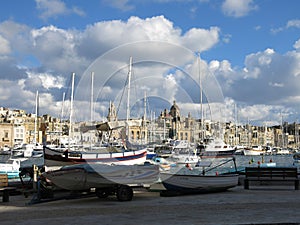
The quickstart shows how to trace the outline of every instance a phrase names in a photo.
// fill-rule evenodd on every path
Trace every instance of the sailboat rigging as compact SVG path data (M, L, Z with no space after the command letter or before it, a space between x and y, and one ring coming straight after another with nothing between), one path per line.
M112 146L101 146L96 149L91 149L88 151L82 147L78 149L74 150L69 148L52 148L44 145L44 159L46 167L53 167L57 168L65 165L80 164L88 163L93 164L97 163L116 164L128 165L137 164L143 164L146 159L147 149L131 148L127 144L127 149L121 148L119 149ZM107 131L118 128L122 127L120 121L113 121L100 124L93 126L89 126L95 128L100 131ZM74 78L75 72L72 75L72 82L71 105L69 135L69 141L73 132L72 125L73 96L74 82ZM128 114L125 122L125 126L129 128L129 124L136 124L135 121L129 120L129 110L127 110ZM91 121L92 123L93 117L93 107L91 102ZM131 66L129 66L129 76L131 72ZM93 74L91 83L93 87ZM129 107L129 96L127 105L129 109ZM130 58L130 65L132 62L132 58ZM91 101L92 103L93 97L91 94ZM128 88L128 92L131 90Z

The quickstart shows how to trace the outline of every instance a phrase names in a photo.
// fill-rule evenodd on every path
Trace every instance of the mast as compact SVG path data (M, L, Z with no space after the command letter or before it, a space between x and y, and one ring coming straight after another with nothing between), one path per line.
M93 111L94 109L93 110L94 105L93 107L94 95L94 72L91 72L91 92L90 107L90 121L92 125L93 119Z
M94 98L93 94L94 90L94 72L91 72L91 92L90 107L90 125L92 125L93 121L93 104ZM92 131L88 132L90 133L90 149L92 149Z
M69 127L68 144L68 148L70 148L70 138L71 140L73 133L72 126L73 108L74 92L74 84L75 74L73 71L72 75L72 79L71 94L70 109Z
M200 94L200 104L201 120L201 134L200 138L201 138L203 142L204 139L204 123L203 119L204 117L203 112L204 114L203 109L203 96L202 83L201 70L200 63L201 65L200 51L198 54L199 58L198 56L198 68L199 78Z
M237 115L238 111L237 110L237 106L235 102L234 107L234 113L235 127L235 132L234 145L237 146L238 129L238 122Z
M283 120L283 116L281 112L281 125L282 139L282 146L280 147L284 148L285 146L284 131Z
M62 122L64 114L64 108L65 96L65 92L63 92L62 107L61 111L60 124L60 129L61 129L59 142L61 146L61 143L62 145L61 141L63 134L63 126Z
M126 134L129 140L130 137L129 132L129 124L128 126L130 115L130 89L131 83L132 67L132 57L130 57L129 64L128 78L127 93L127 102L126 119L126 123L127 125L126 130Z
M147 99L147 95L145 90L144 95L144 111L143 122L144 140L146 144L147 142L147 136L146 121L146 115Z
M38 134L36 134L37 130L38 115L39 101L39 95L38 91L36 91L36 95L35 110L35 115L34 130L34 136L33 143L36 144L37 142Z

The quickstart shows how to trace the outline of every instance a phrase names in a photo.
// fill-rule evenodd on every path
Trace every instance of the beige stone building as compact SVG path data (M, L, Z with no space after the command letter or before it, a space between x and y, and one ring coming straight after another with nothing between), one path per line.
M196 143L206 138L221 136L227 144L234 145L251 146L256 145L299 148L299 136L300 125L295 123L291 124L284 123L283 125L269 127L265 126L253 126L249 124L241 125L237 125L231 122L222 123L208 120L194 119L190 113L186 117L181 115L179 106L174 101L172 106L168 109L163 110L158 117L151 120L141 119L142 124L132 126L126 131L124 126L105 134L97 131L92 134L81 134L80 127L86 123L84 122L73 124L74 131L77 141L86 142L97 142L102 139L107 141L109 140L125 139L127 132L131 141L136 143L157 142L170 138L174 139L187 140L191 142ZM35 126L35 114L28 114L23 110L10 110L6 108L0 107L0 148L6 146L11 147L18 143L29 143L35 139L40 143L53 143L57 142L61 136L67 136L69 131L69 122L60 120L49 115L44 115L39 117ZM107 121L112 122L119 122L117 116L114 104L110 103L107 117Z
M3 122L1 123L0 124L0 149L4 147L10 147L14 145L13 126L13 124L11 123Z

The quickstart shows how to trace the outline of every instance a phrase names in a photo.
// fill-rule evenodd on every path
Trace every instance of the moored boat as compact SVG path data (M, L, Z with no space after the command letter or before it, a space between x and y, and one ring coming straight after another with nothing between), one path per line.
M88 151L74 151L66 149L55 149L44 146L44 158L45 166L49 168L54 167L56 169L62 166L76 164L95 164L99 163L114 164L125 165L142 164L146 161L147 149L144 149L127 151L124 149L123 151L117 150L114 148L105 148L96 150Z
M235 172L225 173L218 174L217 170L215 174L206 174L204 167L210 167L211 164L209 162L203 163L201 161L198 167L183 167L174 173L168 172L161 172L160 175L161 182L166 190L161 191L161 195L185 194L211 192L224 191L230 188L237 186L238 184L239 175L236 169L236 164L235 167ZM206 170L207 171L214 169L225 164L232 160L228 160L228 161L221 163L217 166ZM235 165L235 160L233 157L233 161Z
M252 156L257 156L265 154L266 152L263 148L263 147L259 145L255 145L255 146L250 147L252 148L245 148L243 152L244 152L244 155L249 156L249 155Z
M211 141L207 144L202 152L200 152L200 157L203 158L215 158L232 157L235 153L236 149L234 147L227 144L222 140L220 140L216 139Z
M11 158L4 162L1 162L0 165L0 174L7 174L9 179L14 178L20 177L19 176L21 161L20 159L13 159Z

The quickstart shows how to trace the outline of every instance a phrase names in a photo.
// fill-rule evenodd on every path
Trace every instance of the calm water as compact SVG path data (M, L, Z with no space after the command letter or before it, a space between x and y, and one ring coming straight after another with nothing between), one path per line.
M276 163L276 166L289 167L294 166L293 164L293 160L292 155L268 155L261 157L263 156L250 156L237 155L235 158L237 168L239 171L243 171L245 167L254 166L252 167L258 166L258 162L262 163L263 162L267 163L271 161ZM231 161L220 166L219 165L229 160L226 158L224 159L203 159L203 161L210 161L211 163L210 167L206 167L206 169L210 168L211 170L210 173L220 172L230 172L234 171L234 165L233 161ZM43 156L38 158L31 158L25 161L21 162L21 167L30 167L33 165L43 166L44 162ZM0 162L4 162L9 159L10 155L0 155ZM295 165L299 168L300 165ZM211 169L215 167L218 166L217 168L213 169Z
M293 155L274 155L256 156L252 156L236 155L235 158L237 169L238 171L242 171L247 167L256 167L260 164L263 163L267 163L271 162L276 163L276 166L281 167L291 167L296 166L298 167L300 165L294 165ZM229 162L211 171L217 172L215 171L222 172L230 172L234 171L234 164L233 162ZM227 160L225 159L211 159L213 164L209 167L213 167L219 165Z

